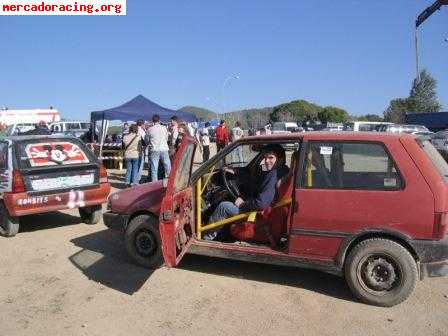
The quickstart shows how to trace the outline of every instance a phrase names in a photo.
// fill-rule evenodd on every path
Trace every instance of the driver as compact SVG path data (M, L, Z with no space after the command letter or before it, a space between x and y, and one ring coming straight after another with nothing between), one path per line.
M274 200L276 196L276 186L278 181L289 172L289 168L285 165L285 150L279 145L268 145L263 148L264 168L255 178L249 187L250 195L243 198L239 196L234 202L226 201L221 202L210 217L209 224L214 223L241 213L261 210L269 206ZM210 231L204 235L204 240L214 240L219 234L223 232L223 228ZM224 168L227 172L235 174L234 170L230 168Z

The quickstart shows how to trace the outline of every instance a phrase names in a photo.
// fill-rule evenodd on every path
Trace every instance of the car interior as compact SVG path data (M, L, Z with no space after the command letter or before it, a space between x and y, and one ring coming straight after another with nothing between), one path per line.
M269 246L273 248L279 248L286 242L287 232L287 218L291 202L294 180L294 172L298 155L298 145L284 143L279 145L283 148L283 156L282 160L290 171L278 181L276 187L276 197L270 206L259 211L255 211L239 214L216 223L209 223L210 216L221 202L226 201L234 202L237 197L246 198L253 190L254 177L261 173L265 169L263 151L264 145L245 144L236 148L211 168L209 172L203 175L196 186L196 192L201 210L201 224L197 229L197 238L203 239L205 232L220 229L220 233L215 241L226 243L233 243L258 246ZM229 168L233 169L235 174L229 173Z

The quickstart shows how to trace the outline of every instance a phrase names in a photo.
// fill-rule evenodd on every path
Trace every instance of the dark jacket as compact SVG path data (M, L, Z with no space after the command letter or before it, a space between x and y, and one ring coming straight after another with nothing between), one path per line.
M252 185L255 185L256 187L252 195L245 198L245 202L240 206L240 212L258 211L270 206L274 200L276 196L276 185L278 180L287 174L289 170L287 166L280 166L282 167L275 168L270 171L262 171L260 175L256 178Z

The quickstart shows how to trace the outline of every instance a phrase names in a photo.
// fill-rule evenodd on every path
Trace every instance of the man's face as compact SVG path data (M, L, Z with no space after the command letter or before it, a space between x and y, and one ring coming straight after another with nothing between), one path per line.
M268 153L264 155L265 166L268 171L272 170L277 160L277 157L272 153Z
M177 121L172 119L171 121L171 125L174 127L177 126L178 122L177 124Z

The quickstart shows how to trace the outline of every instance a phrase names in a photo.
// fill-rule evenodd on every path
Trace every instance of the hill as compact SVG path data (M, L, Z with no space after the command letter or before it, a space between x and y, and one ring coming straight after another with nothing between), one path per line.
M192 113L201 121L206 121L217 118L216 117L216 113L207 109L199 107L193 106L185 106L179 109L179 111L182 111Z

